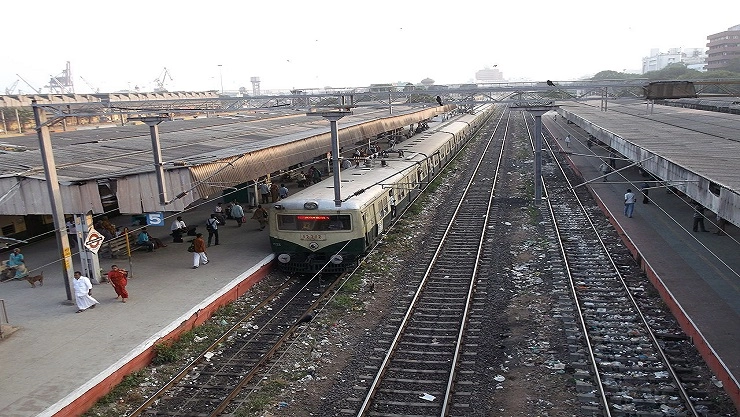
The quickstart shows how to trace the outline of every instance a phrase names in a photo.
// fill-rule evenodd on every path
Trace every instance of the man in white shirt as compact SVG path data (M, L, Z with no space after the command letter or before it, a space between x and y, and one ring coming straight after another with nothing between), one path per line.
M261 204L265 204L269 203L269 198L270 194L269 185L266 183L260 183L259 188L261 196Z
M624 202L625 206L624 211L624 215L630 218L632 218L635 202L635 194L630 190L632 189L627 189L627 191L624 196Z
M78 307L76 313L80 313L90 308L94 308L99 302L91 296L92 284L88 277L81 275L81 272L75 270L74 277L75 300Z
M178 243L183 243L183 239L182 237L183 233L187 233L188 229L186 225L181 216L178 216L171 226L171 234L173 237L173 242Z

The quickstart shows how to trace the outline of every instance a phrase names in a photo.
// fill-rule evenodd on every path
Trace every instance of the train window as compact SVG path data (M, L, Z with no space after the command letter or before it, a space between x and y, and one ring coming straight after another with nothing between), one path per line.
M279 214L277 217L279 230L312 231L352 230L351 215L285 215Z

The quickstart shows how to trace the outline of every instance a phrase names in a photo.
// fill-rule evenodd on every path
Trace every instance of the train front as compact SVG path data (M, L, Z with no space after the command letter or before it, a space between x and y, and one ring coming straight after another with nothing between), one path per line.
M333 201L297 201L290 198L277 203L271 211L270 238L272 249L278 259L278 267L286 273L307 274L336 274L356 265L357 260L365 252L365 239L359 212L351 207L336 208Z

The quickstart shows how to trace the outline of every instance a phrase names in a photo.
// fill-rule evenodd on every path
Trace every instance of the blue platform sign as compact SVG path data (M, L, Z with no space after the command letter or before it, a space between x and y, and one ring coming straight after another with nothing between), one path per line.
M147 213L146 216L147 225L150 226L164 226L165 224L165 220L164 213L162 212L156 212L152 213Z

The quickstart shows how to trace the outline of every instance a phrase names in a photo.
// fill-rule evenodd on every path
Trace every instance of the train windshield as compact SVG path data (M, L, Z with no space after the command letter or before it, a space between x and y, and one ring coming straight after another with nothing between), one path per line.
M277 217L279 230L314 231L331 231L342 230L344 231L351 230L351 215L285 215L279 214Z

